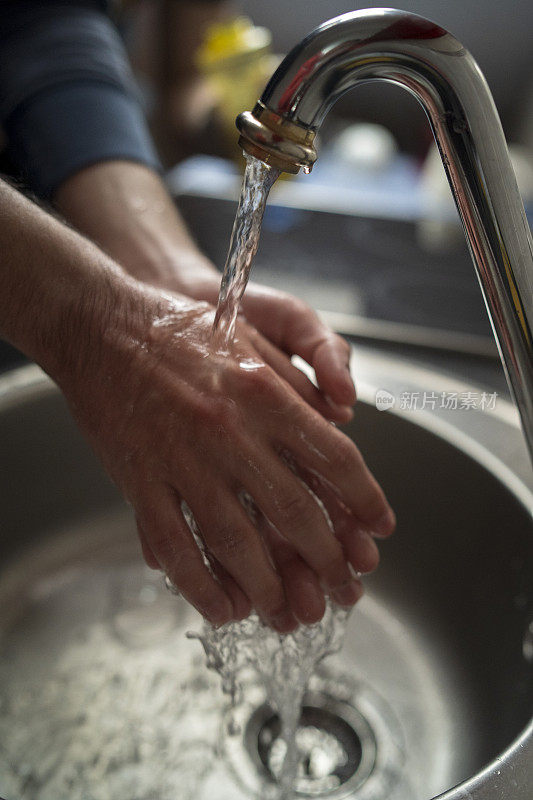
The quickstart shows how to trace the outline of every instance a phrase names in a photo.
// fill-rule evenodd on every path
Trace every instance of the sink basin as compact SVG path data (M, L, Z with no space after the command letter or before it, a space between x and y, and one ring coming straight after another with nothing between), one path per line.
M383 545L380 570L365 580L367 593L350 618L343 650L323 663L305 698L309 731L322 728L341 743L344 771L338 781L309 782L306 796L374 800L426 800L442 795L448 800L530 800L533 795L533 518L533 494L526 450L513 409L503 400L488 412L376 411L375 388L386 387L389 392L440 390L444 377L361 347L357 355L360 403L348 432L360 446L398 513L398 532ZM0 795L8 800L172 800L236 800L269 795L260 788L261 748L273 717L252 678L230 721L217 676L206 669L199 642L185 638L184 631L200 629L201 620L194 610L164 590L160 576L143 566L130 509L119 498L73 424L58 391L36 367L23 367L0 379L1 572L0 577ZM466 390L445 378L446 392Z

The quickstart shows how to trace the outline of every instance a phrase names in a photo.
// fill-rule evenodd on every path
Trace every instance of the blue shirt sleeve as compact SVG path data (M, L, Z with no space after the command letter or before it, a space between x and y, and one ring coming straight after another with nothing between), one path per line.
M0 120L7 138L7 154L18 178L40 197L49 199L64 180L82 168L101 161L116 159L132 160L156 169L160 167L137 95L137 91L120 37L103 10L105 4L101 2L22 0L12 2L4 0L0 5Z

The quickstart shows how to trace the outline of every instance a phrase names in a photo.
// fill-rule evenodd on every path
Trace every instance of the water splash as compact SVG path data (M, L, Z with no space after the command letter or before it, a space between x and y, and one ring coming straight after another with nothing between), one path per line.
M233 340L239 305L247 284L253 259L258 247L263 216L269 192L280 172L252 156L245 154L247 163L238 207L232 232L228 254L223 274L212 334L212 347L217 352L227 352Z
M276 744L282 755L276 759L279 765L275 776L279 785L278 800L290 800L293 796L293 787L299 770L300 754L297 735L303 698L310 680L320 662L327 656L340 650L350 609L342 609L327 600L326 612L322 620L315 625L301 626L294 632L284 635L278 634L263 623L255 613L243 621L230 623L217 630L205 622L201 632L187 633L188 638L199 638L205 651L208 667L220 674L223 691L229 695L233 706L240 702L242 689L241 677L251 668L263 684L269 704L279 717L281 725L280 734Z

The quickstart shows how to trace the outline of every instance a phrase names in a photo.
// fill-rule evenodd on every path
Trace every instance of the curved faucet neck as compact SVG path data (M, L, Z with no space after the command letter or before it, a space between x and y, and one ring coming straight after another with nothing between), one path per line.
M533 243L497 111L485 80L474 59L451 34L422 17L393 9L372 9L342 15L318 27L290 52L271 78L253 114L246 113L238 118L242 147L262 159L295 173L302 165L309 170L316 157L312 139L330 108L342 94L362 82L382 80L400 85L419 99L429 118L468 241L512 393L519 408L533 461Z
M468 54L460 43L445 30L422 17L393 9L370 9L347 13L332 19L319 26L294 47L280 65L265 88L261 100L266 107L288 120L314 131L318 129L327 113L340 96L358 83L371 80L388 80L397 83L401 72L411 66L416 73L428 68L433 72L440 55L447 56Z

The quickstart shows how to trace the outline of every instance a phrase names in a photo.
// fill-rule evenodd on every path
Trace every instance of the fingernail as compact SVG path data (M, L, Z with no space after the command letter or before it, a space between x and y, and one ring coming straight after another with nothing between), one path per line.
M234 620L234 615L233 606L229 601L220 607L219 607L214 610L209 610L209 612L203 612L203 615L215 629L219 629L226 624Z
M304 625L309 625L317 623L323 617L325 610L325 603L323 591L312 581L300 581L298 588L299 588L300 600L299 604L293 608L293 612L298 621Z
M353 417L353 410L351 405L344 404L340 404L331 399L332 398L325 394L325 398L331 408L335 413L351 418Z
M372 537L366 532L362 532L359 541L360 548L358 554L356 569L362 574L368 574L372 572L377 568L380 559L378 547Z
M350 391L355 393L356 389L349 367L347 366L344 371L344 380L346 387L350 389Z
M388 536L393 532L396 525L396 518L394 513L390 508L374 523L372 525L372 533L378 536Z
M343 420L349 421L353 418L354 414L352 407L348 405L340 405L332 404L332 407L336 412L338 416L342 417Z
M280 633L285 634L295 630L298 624L293 614L289 611L284 611L279 615L269 620L270 626Z
M359 600L363 593L363 589L360 583L356 581L350 581L330 591L330 596L338 605L345 606L352 606Z

